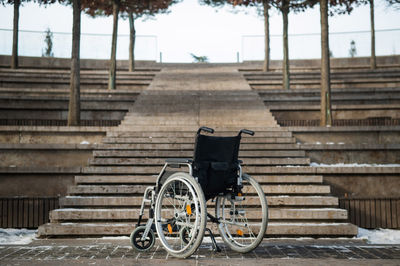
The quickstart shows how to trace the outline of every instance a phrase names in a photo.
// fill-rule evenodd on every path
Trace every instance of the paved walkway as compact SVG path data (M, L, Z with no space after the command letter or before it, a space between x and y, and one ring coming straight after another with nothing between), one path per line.
M217 253L212 251L211 243L203 243L197 252L191 257L185 260L173 258L157 243L153 249L146 253L138 253L132 249L128 239L105 239L69 239L37 240L28 245L0 246L0 265L92 265L154 265L158 264L171 265L253 265L400 265L400 245L370 245L358 240L294 240L288 239L266 240L256 249L252 252L247 254L240 254L232 251L221 243L222 252Z

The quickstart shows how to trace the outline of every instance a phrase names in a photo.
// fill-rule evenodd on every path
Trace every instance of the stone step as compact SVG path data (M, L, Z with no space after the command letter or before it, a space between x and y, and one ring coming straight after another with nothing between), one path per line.
M182 131L187 132L197 132L199 125L181 126L171 125L167 126L155 125L137 126L131 125L120 125L119 127L114 130L119 131L132 131L155 132L153 131L166 132L176 131L178 132ZM240 130L244 128L248 125L244 125L239 128L239 127L232 125L227 125L222 129L229 131L234 131L238 132ZM249 128L254 131L265 131L267 127L254 127L254 124L247 128ZM213 125L209 124L207 125L211 127L218 131L219 128ZM282 129L277 125L275 130L279 131ZM113 131L113 129L110 130Z
M315 236L334 237L338 236L347 237L352 237L357 235L358 230L356 226L348 223L327 223L305 222L301 222L297 223L293 222L288 223L282 222L272 222L268 224L266 235L279 236ZM58 223L46 224L40 227L39 226L38 235L42 237L49 236L62 236L66 237L75 236L113 236L130 235L135 227L135 223Z
M89 165L92 166L161 166L165 164L165 159L157 158L96 158L89 160ZM243 158L243 164L245 166L256 165L260 166L273 165L310 165L310 158Z
M157 179L157 175L144 175L140 176L134 175L80 175L75 177L76 184L151 184L155 184ZM305 183L309 184L311 183L322 184L323 177L318 175L273 175L269 176L265 175L263 176L253 176L258 182L262 184L267 183L282 183L280 184L289 183Z
M71 195L133 195L142 195L148 186L149 185L79 185L77 186L73 186L68 188L68 194ZM319 195L324 194L330 194L330 186L326 185L262 185L263 191L268 195L272 194L289 195L305 194L306 195L315 194Z
M386 78L374 78L364 79L360 78L340 79L332 79L331 82L332 85L341 84L365 84L392 83L400 82L400 79L398 75ZM278 85L282 84L282 79L256 79L252 80L248 80L249 85ZM320 79L310 79L304 78L306 79L298 79L290 80L290 83L294 85L298 85L302 86L313 85L320 83Z
M55 83L60 84L66 84L70 82L70 77L67 76L63 77L56 77L51 79L44 77L25 76L24 78L6 75L6 76L1 77L3 84L10 83L36 83L51 84ZM134 77L119 79L117 77L116 82L118 84L140 84L149 85L153 78L147 78L143 79ZM96 78L90 79L85 77L81 78L81 84L86 85L108 84L108 77L104 76L103 78Z
M148 144L143 144L140 143L136 144L100 144L97 149L128 150L189 150L193 151L195 145L191 144ZM248 143L244 143L240 145L240 150L278 150L298 150L300 146L298 144L290 143L277 143L265 144L267 143L260 144Z
M331 81L341 81L349 79L368 80L380 80L397 78L400 72L395 72L393 73L362 73L364 74L359 73L345 74L340 73L339 75L331 75ZM282 82L282 74L278 75L271 75L249 74L244 74L247 81L271 81ZM320 81L320 75L311 75L302 73L298 73L292 72L290 76L290 80L299 82L303 81L307 82L315 80L316 81ZM333 74L335 73L330 73Z
M196 131L186 132L178 132L180 131L172 132L147 132L125 131L107 131L107 137L122 138L182 138L192 138L194 139L196 135ZM281 130L276 130L274 127L274 130L266 131L256 131L254 136L249 136L245 134L242 135L242 140L247 138L262 137L292 137L292 132L288 131L283 128L277 128ZM234 136L238 134L238 131L215 131L213 136Z
M135 137L107 137L103 139L102 143L117 144L134 144L138 143L142 144L151 144L149 143L156 144L194 144L196 139L192 136L193 137L182 138L184 137L176 138L171 137L169 138L157 138L149 137L145 138ZM262 143L260 144L267 143L296 143L296 139L292 137L254 137L252 138L244 138L241 140L241 144L248 143Z
M178 132L180 131L172 132L145 132L123 131L107 131L107 137L126 138L186 138L192 138L194 139L196 135L196 131L188 132ZM259 131L255 132L255 136L248 136L244 134L242 136L243 141L248 138L261 137L292 137L292 133L284 129L279 130L273 129L275 130L267 131ZM216 131L211 135L218 136L232 136L236 135L239 131L224 131L220 132Z
M82 168L82 173L87 174L143 174L152 175L150 174L157 175L161 171L161 167L147 166L91 166ZM263 164L265 165L253 166L244 166L243 171L251 175L264 174L269 174L268 169L274 166L270 166ZM301 158L290 158L286 160L286 164L282 164L282 166L290 166L286 168L300 168L301 167L300 163L295 165L290 163L297 159L303 159ZM290 171L286 169L283 171L288 171L287 173L296 173L295 169ZM274 173L281 173L277 170L275 170ZM313 173L311 167L310 169L310 173ZM309 160L309 158L303 158L306 160ZM304 160L304 165L307 164Z
M69 207L80 208L107 207L107 208L120 207L131 207L135 206L138 207L141 205L143 197L141 196L131 196L127 197L121 196L88 196L84 197L78 196L68 196L60 199L60 206L65 208ZM330 196L266 196L269 208L280 206L295 206L308 207L312 206L325 207L338 207L338 198ZM208 201L206 206L213 207L216 205L212 201Z
M147 158L151 157L164 158L192 158L193 154L192 150L181 151L177 150L172 152L167 150L104 150L93 150L93 157L102 157L123 158L125 157L138 158L142 157ZM305 150L277 150L251 151L241 150L239 154L239 158L250 158L254 157L258 158L281 157L305 157Z
M374 82L366 80L365 82L359 82L357 81L353 82L349 81L343 82L331 82L331 89L342 89L349 88L347 89L360 88L372 88L370 87L379 88L388 88L397 87L400 85L400 81L389 80L384 82L376 81ZM297 89L320 89L320 82L312 82L306 83L302 82L294 83L290 82L290 89L296 90ZM255 84L250 84L251 88L256 91L261 90L273 90L282 89L282 83L270 84L257 83Z
M88 209L68 208L66 209L57 209L50 212L50 220L53 222L69 221L88 220L94 220L92 221L100 220L104 221L107 220L137 220L139 215L139 209L134 209L130 208L126 209ZM320 208L316 209L312 208L302 209L278 208L270 208L268 212L269 220L311 220L309 219L318 220L342 220L347 219L347 212L346 210L331 208ZM248 219L259 219L261 213L259 209L250 209L245 212Z
M387 94L389 95L373 95L371 98L371 95L342 95L344 96L339 95L332 97L331 101L334 102L361 101L359 102L364 101L369 102L367 101L388 100L400 100L400 95ZM293 102L291 103L308 102L317 102L321 99L319 96L309 96L295 95L275 96L270 95L263 97L263 101L267 103L288 103Z
M9 75L31 75L35 74L42 75L50 74L62 75L62 74L70 76L70 70L58 69L48 69L44 68L38 69L20 68L16 70L13 69L1 68L0 73L6 73ZM116 75L117 77L122 76L127 76L129 77L139 75L144 75L153 76L161 69L141 68L136 68L134 72L130 72L121 70L118 70ZM102 75L106 77L108 76L108 70L90 70L81 68L80 74L81 76L90 75Z

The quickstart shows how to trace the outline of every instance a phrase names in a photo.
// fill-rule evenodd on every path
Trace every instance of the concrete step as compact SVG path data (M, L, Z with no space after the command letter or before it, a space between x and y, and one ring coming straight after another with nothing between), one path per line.
M78 184L151 184L155 184L157 177L156 175L140 175L142 176L134 175L79 175L75 177L75 183ZM323 177L319 175L272 175L270 176L266 175L261 176L253 176L258 182L262 184L267 183L278 183L282 184L287 183L305 183L309 184L311 183L322 184Z
M143 196L131 196L127 197L123 196L88 196L84 197L78 196L68 196L60 199L60 206L67 208L71 207L76 208L92 208L105 207L109 208L124 207L134 207L132 206L140 207L142 202ZM293 207L293 206L306 207L338 207L338 200L336 197L328 196L268 196L267 201L270 208L278 206ZM208 201L206 206L213 207L216 205L212 201Z
M70 76L70 70L56 69L45 69L47 68L38 69L20 68L16 70L13 69L1 68L0 73L4 73L10 76L15 75L40 75L38 76L45 75L65 75ZM160 71L160 69L152 69L138 68L133 72L131 72L118 70L116 76L119 77L133 77L139 75L151 76L155 76L156 72ZM108 77L108 70L83 70L81 67L80 75L82 76L91 75Z
M42 95L69 95L69 89L63 89L57 88L59 89L45 88L14 88L0 87L0 96L9 93L15 95L41 96ZM140 90L136 91L130 89L126 90L120 89L111 91L107 89L96 90L94 89L80 89L81 98L86 96L99 97L109 97L124 96L128 97L137 96L142 92Z
M137 131L139 132L131 131L107 131L107 137L128 138L186 138L190 138L194 139L196 135L196 131L188 132L181 132L177 131L173 132L147 132ZM292 133L286 129L278 128L279 130L275 128L266 131L256 131L254 136L248 136L244 134L242 136L243 141L248 138L261 137L292 137ZM211 135L218 136L233 136L239 133L236 131L216 131Z
M68 192L69 195L135 195L142 195L148 186L149 185L80 185L76 186L69 187ZM294 195L300 194L307 195L314 194L318 195L329 194L330 192L330 186L326 185L262 185L263 191L267 194Z
M297 223L293 222L288 223L282 222L272 222L268 224L266 235L279 236L312 236L335 237L339 236L346 237L352 237L357 235L358 230L356 226L348 223L327 223L305 222L301 222ZM40 227L39 226L38 235L43 237L48 236L113 236L130 235L135 227L135 223L122 223L114 222L112 223L58 223L46 224Z
M143 144L139 143L137 144L102 144L98 146L99 149L124 150L189 150L193 151L195 145L191 144L174 144L176 143L170 144ZM248 143L244 143L240 145L240 150L299 150L299 144L289 143L277 143L265 144L267 143L260 144Z
M190 158L194 155L192 150L181 151L179 150L174 150L173 152L166 150L93 150L93 156L97 158L102 157L123 158L125 157L138 158L142 157L147 158L151 157L166 158ZM305 157L305 150L266 150L262 151L241 150L238 157L242 159L254 157L258 158L281 157Z
M155 125L138 126L132 125L121 125L116 129L114 130L119 131L137 131L152 132L156 131L163 132L179 131L190 132L195 132L199 129L199 125L180 126L172 125L167 126ZM244 125L239 128L239 127L232 125L226 125L225 127L224 125L224 130L232 131L236 131L237 132L241 129L245 128L248 125ZM252 126L248 127L255 131L265 131L267 127L257 127ZM217 129L219 128L212 125L208 125L213 127L215 130L219 130ZM276 129L277 131L281 130L281 129L277 124ZM268 123L265 124L268 125Z
M339 95L332 97L331 102L341 102L358 101L362 102L363 101L368 102L380 100L400 100L400 95L388 94L390 95L373 95L371 98L371 95ZM321 99L319 96L306 96L298 95L300 96L292 95L287 95L283 96L277 95L278 96L269 95L262 98L265 103L287 103L291 102L295 103L306 102L316 102Z
M152 175L150 174L157 175L161 171L161 167L147 166L91 166L82 168L82 173L87 174L141 174ZM274 166L270 166L263 164L265 165L253 166L244 166L243 171L251 175L265 174L269 174L268 169ZM300 168L302 164L292 164L294 163L298 163L297 159L303 159L301 158L288 158L285 162L280 165L283 166L295 166L286 168ZM286 169L283 171L289 171L286 173L296 173L295 169L290 171ZM306 165L308 164L306 160L309 160L309 158L304 158L303 164ZM280 173L277 169L272 173ZM311 168L309 173L313 173Z
M89 160L89 165L92 166L161 166L165 164L165 159L159 158L96 158ZM310 165L310 158L242 158L244 166L256 165L260 166L271 165Z
M331 82L331 89L350 89L357 88L355 89L368 88L391 88L400 86L400 81L396 81L378 82L380 81L374 82L369 82L367 79L366 82L350 82L350 81L342 83L340 82L335 83ZM317 82L310 82L308 83L300 82L296 84L291 82L290 89L296 90L311 89L319 89L321 85ZM282 84L277 83L275 84L264 84L254 84L250 85L252 89L256 91L263 90L275 90L282 89Z
M27 76L23 77L15 77L6 75L2 77L2 84L13 83L31 83L54 84L66 84L70 82L70 77L55 77L51 78L41 77ZM132 78L116 79L117 86L119 84L148 85L153 80L150 78L144 78L146 79L141 78L131 77ZM108 77L104 76L103 78L94 78L90 79L85 77L81 78L81 85L99 85L97 84L108 85Z
M196 138L192 137L182 138L184 137L176 138L171 137L169 138L157 138L149 137L145 138L137 137L108 137L103 139L103 143L116 144L134 144L139 143L148 144L152 143L153 144L194 144ZM241 140L241 144L248 143L296 143L296 139L292 137L255 137L251 138L244 138Z
M125 209L88 209L69 208L65 209L57 209L50 212L50 220L53 222L69 221L88 220L98 221L99 220L103 221L114 220L131 220L129 221L137 220L139 215L139 209L131 209L133 208ZM318 220L342 220L347 219L347 212L346 210L331 208L313 208L301 209L279 208L269 208L269 220L311 220L309 219ZM259 209L250 209L245 212L248 219L259 219L261 213Z

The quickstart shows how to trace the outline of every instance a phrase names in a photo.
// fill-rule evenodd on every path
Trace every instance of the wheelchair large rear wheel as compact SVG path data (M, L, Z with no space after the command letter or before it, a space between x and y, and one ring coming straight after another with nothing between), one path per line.
M170 255L181 258L186 258L193 254L197 249L201 243L203 238L207 219L207 215L205 198L202 189L195 179L187 173L180 172L172 175L164 182L157 196L155 207L155 223L158 236L161 243Z
M223 240L231 249L241 253L246 253L251 251L259 245L263 238L266 231L268 220L268 207L264 192L258 182L248 175L244 174L243 177L243 187L241 195L233 195L230 193L222 196L218 196L216 200L216 216L219 220L218 230Z

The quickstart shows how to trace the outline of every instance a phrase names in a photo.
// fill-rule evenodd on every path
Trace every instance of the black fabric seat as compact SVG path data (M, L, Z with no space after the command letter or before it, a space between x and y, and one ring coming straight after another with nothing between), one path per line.
M198 181L202 188L207 200L214 197L220 193L223 193L232 188L237 184L238 172L238 156L241 137L240 135L229 137L220 137L197 134L196 138L193 162L193 176L198 178Z

